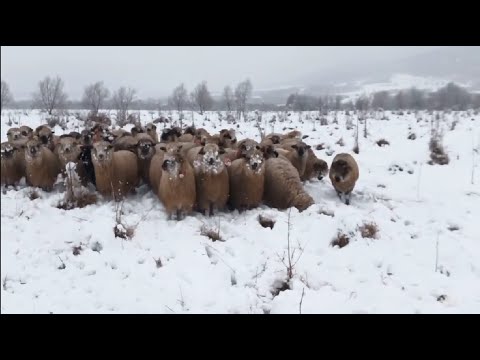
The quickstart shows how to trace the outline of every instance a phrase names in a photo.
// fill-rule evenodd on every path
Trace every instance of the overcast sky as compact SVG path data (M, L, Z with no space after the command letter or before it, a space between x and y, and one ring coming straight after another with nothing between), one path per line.
M313 72L330 71L338 66L354 66L388 61L431 50L436 47L346 47L342 46L330 47L262 47L221 46L213 47L81 47L7 47L1 46L1 79L7 81L16 100L28 99L36 88L38 81L48 75L53 76L58 75L62 77L70 99L79 99L83 92L83 88L90 83L101 80L112 90L124 85L136 88L140 98L156 98L169 95L173 88L183 81L190 91L199 81L206 80L211 91L221 91L226 84L234 85L247 77L251 79L255 89L269 88L284 85L303 85L292 83L294 79Z

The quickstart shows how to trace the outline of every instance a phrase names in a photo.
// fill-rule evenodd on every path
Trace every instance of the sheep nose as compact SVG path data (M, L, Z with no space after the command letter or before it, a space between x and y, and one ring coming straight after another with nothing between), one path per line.
M304 150L300 148L298 151L298 154L301 156L305 155L304 154Z
M255 170L257 169L258 165L258 163L253 163L252 165L252 169Z
M101 161L102 160L104 159L104 154L99 154L98 157Z
M15 134L14 136L14 140L17 140L19 138L18 134Z
M318 180L322 180L323 179L323 175L319 175L318 178Z
M340 177L339 176L335 176L335 180L336 182L340 182Z
M66 153L70 153L70 148L66 148L65 151Z
M213 158L210 158L208 163L210 164L208 165L214 165L215 161Z

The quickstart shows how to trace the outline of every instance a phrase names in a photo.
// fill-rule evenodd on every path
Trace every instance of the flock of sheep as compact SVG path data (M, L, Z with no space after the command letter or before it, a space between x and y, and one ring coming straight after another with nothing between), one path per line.
M1 144L1 183L5 186L17 186L23 177L27 185L48 191L52 190L59 174L66 176L66 165L74 162L77 175L83 186L93 185L103 197L118 200L134 192L136 187L143 183L147 184L163 203L170 220L175 214L178 221L194 210L211 215L227 208L240 211L257 207L262 203L274 208L283 209L295 207L301 212L314 203L313 198L303 189L303 182L315 178L321 179L328 174L338 196L348 205L351 193L359 176L358 165L351 155L344 153L336 155L330 167L326 162L316 157L310 146L303 142L299 131L264 136L260 143L248 138L238 142L234 130L223 129L217 134L209 134L205 129L189 127L183 130L177 127L163 129L159 138L155 124L137 125L130 131L109 129L106 125L97 123L92 128L58 136L46 125L41 125L34 130L27 126L8 129L8 141Z

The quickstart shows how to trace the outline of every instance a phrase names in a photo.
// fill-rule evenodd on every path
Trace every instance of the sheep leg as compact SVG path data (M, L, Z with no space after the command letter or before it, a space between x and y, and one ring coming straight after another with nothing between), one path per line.
M345 203L346 205L350 205L351 192L349 192L345 194Z
M209 208L209 215L210 217L214 215L214 210L213 203L210 203Z
M176 212L176 217L177 221L180 221L181 219L181 209L177 209Z

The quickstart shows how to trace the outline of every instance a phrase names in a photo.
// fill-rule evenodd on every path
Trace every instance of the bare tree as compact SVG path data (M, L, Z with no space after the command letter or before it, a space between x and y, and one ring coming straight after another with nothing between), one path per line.
M121 87L114 93L112 98L114 107L117 111L117 122L121 123L126 121L127 117L128 110L135 98L136 94L136 90L132 88Z
M168 100L169 105L173 107L181 114L188 104L189 99L188 98L188 93L183 83L182 83L174 89L172 94L170 98Z
M54 78L47 76L46 78L38 83L39 90L33 95L35 104L48 112L49 115L52 115L53 110L58 109L64 108L67 98L67 94L63 91L64 83L62 79L58 76Z
M102 80L101 82L97 82L86 87L84 91L83 99L82 100L83 104L91 110L93 115L97 115L99 110L102 106L107 98L108 98L110 94L108 89L104 85Z
M3 110L5 105L7 105L13 101L13 97L10 91L9 86L6 82L7 81L2 80L1 83L1 103L0 110Z
M245 114L247 106L247 102L250 97L252 93L253 87L251 82L248 78L246 80L238 84L235 90L235 99L237 110L237 115L239 119L242 113L245 119Z
M226 86L223 91L223 96L228 113L232 111L234 107L235 99L233 92L230 86Z
M194 99L194 103L199 109L201 114L211 109L213 105L213 99L208 89L206 80L205 82L204 80L203 82L197 85L193 92Z

